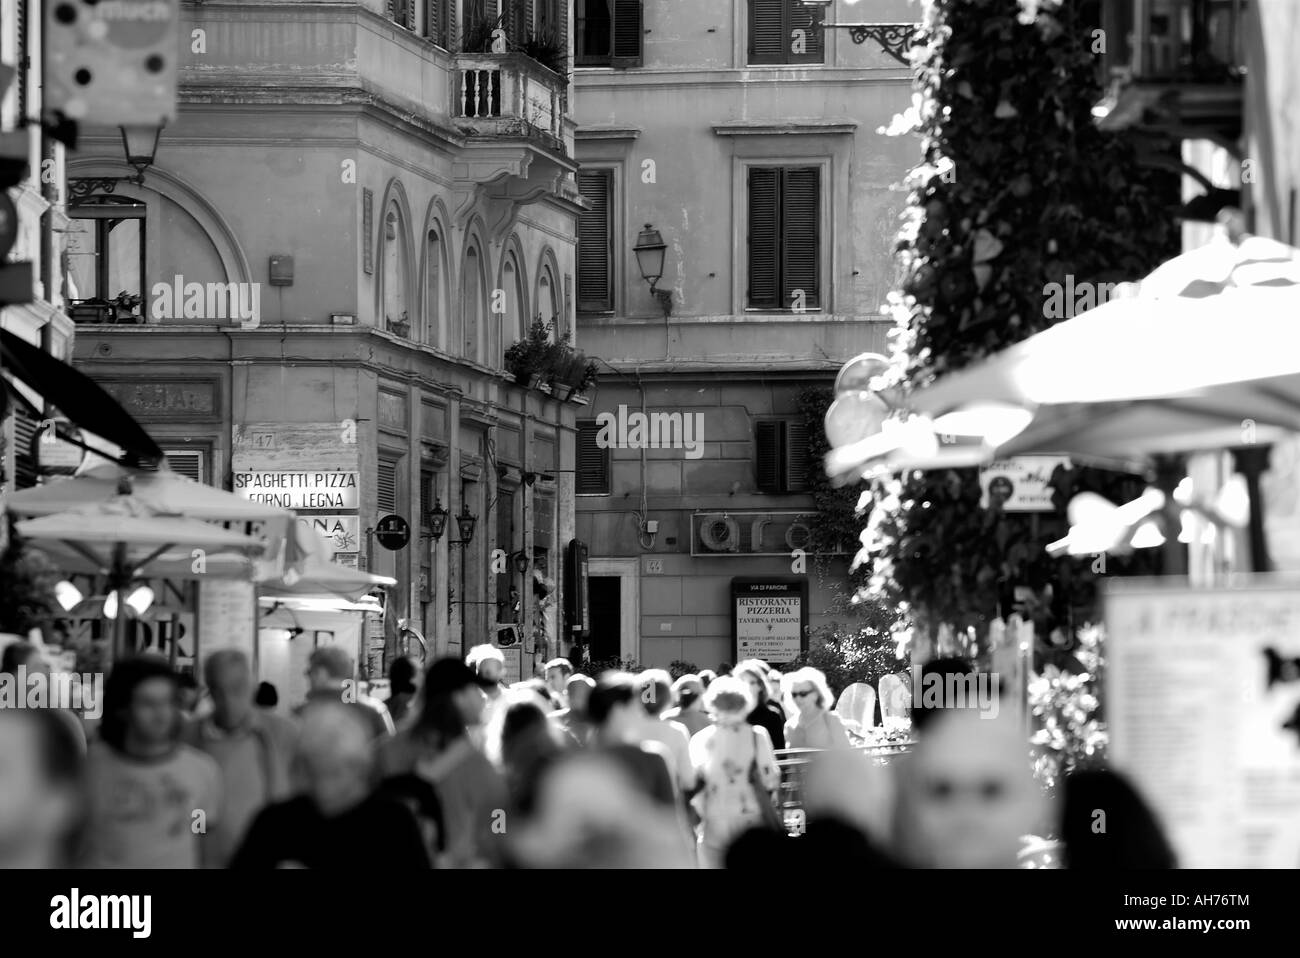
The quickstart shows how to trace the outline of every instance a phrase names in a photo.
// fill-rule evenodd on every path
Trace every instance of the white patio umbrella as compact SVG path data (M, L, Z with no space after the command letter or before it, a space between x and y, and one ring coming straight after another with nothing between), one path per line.
M201 572L194 567L193 552L199 549L204 556L208 550L256 555L266 548L261 540L194 519L167 514L132 496L123 494L55 514L16 523L15 532L43 551L66 571L108 575L110 590L119 592L114 644L116 653L124 633L126 606L124 590L134 580L158 574L153 564L165 554L183 552L191 554L191 566L171 570L172 575L191 579L222 574L205 566Z
M304 556L300 563L285 570L282 574L259 580L259 594L264 597L311 597L339 599L354 603L376 588L397 585L397 580L335 563L326 556L320 537L300 524L295 524L292 533L298 552Z

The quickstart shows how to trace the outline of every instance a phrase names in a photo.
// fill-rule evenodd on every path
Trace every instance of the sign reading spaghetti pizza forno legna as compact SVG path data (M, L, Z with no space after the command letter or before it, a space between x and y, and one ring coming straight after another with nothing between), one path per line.
M734 662L756 657L775 664L792 662L807 648L808 588L806 579L791 578L769 579L736 578L731 581Z
M234 477L234 492L245 499L288 509L357 509L359 497L358 473L354 471L258 472L235 472Z

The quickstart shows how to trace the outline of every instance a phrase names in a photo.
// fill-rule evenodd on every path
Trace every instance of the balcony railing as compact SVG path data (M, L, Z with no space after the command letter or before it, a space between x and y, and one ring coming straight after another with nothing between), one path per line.
M456 59L456 79L452 112L460 123L472 127L475 134L487 136L525 137L539 134L558 141L562 138L562 122L567 109L567 96L563 80L528 57L517 53L501 54L457 54Z

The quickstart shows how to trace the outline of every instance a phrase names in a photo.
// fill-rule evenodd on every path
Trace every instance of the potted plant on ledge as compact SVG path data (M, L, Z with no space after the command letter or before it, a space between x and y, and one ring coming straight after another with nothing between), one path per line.
M529 388L540 388L544 380L549 374L557 344L551 340L552 324L543 323L539 314L534 320L526 337L510 346L504 357L506 370L513 376L516 382Z

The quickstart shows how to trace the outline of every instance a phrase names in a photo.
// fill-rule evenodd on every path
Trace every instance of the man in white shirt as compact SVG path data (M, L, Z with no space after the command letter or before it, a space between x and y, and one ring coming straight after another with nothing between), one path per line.
M696 788L696 773L690 757L690 734L686 727L677 721L663 719L661 714L673 705L672 681L669 673L661 669L649 669L638 675L637 685L645 715L635 732L641 741L653 741L664 745L671 758L670 764L679 789L684 796L690 796Z

